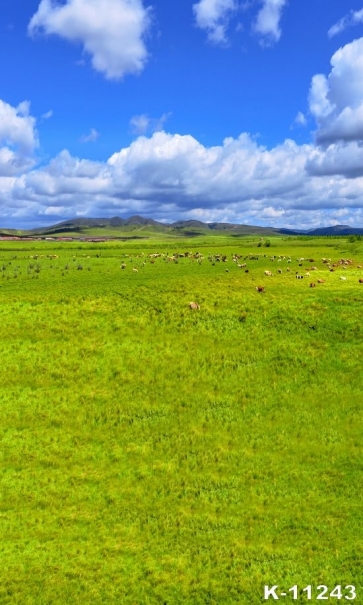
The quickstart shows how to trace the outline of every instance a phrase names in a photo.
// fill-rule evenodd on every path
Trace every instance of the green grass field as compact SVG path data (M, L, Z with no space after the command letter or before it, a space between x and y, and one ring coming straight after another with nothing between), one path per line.
M363 268L363 244L342 239L271 238L271 247L257 247L258 238L206 238L98 244L43 242L0 242L0 396L1 400L0 601L1 605L253 605L264 603L264 586L277 584L286 591L294 585L357 586L357 604L363 603L362 461L363 339ZM339 264L332 273L321 258L354 260L346 269ZM309 603L304 594L294 601L289 595L280 601ZM190 311L189 301L200 303L200 311ZM228 262L216 262L215 254L227 255ZM311 277L295 280L296 270L304 276L308 269ZM188 251L189 257L166 258ZM258 285L266 286L263 294L255 292ZM327 282L309 288L319 278Z

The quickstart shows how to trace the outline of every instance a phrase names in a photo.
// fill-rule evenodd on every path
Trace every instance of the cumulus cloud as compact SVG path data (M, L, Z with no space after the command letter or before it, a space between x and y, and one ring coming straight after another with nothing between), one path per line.
M243 203L252 198L262 198L266 195L282 196L290 190L295 189L301 181L301 174L304 170L305 156L303 149L298 147L293 141L288 141L270 151L258 146L247 134L243 134L237 139L227 138L221 146L206 148L190 135L171 135L164 132L154 133L151 138L140 137L127 148L113 155L108 162L115 186L122 189L128 198L132 193L141 199L148 199L151 194L161 201L172 200L185 209L200 203L203 207L219 205L223 199L226 203L237 202Z
M276 42L280 39L281 35L280 23L283 9L287 5L287 0L262 0L263 4L257 16L254 26L254 31L261 36L262 42L265 44L271 44Z
M35 125L36 119L29 115L30 109L30 105L27 101L20 103L16 108L0 99L0 176L8 176L17 174L30 168L34 163L33 153L38 144L38 139Z
M328 34L330 38L340 33L349 27L356 25L363 22L363 9L356 11L352 10L329 29Z
M41 32L47 35L57 35L69 41L81 43L85 52L91 56L91 61L95 70L102 73L109 79L121 79L127 74L136 74L142 71L147 60L148 55L145 43L145 37L150 25L150 10L144 7L142 0L67 0L60 5L50 0L41 0L39 7L29 23L28 30L31 36Z
M165 113L159 118L151 118L146 114L136 115L131 118L130 123L130 127L133 134L138 135L144 135L148 133L152 133L157 132L163 130L164 126L166 122L172 113Z
M317 149L312 153L306 165L306 169L309 174L314 176L341 175L349 179L359 177L363 177L363 146L354 141L347 143L336 143L329 145L326 150Z
M198 27L207 31L208 39L212 42L219 44L223 44L227 42L226 32L231 14L236 8L235 0L199 0L193 7L196 23Z
M207 147L190 135L169 134L159 129L167 114L158 119L143 115L134 116L131 121L137 137L130 145L114 153L107 161L97 162L73 157L66 149L46 165L34 168L34 151L38 143L34 119L30 115L29 103L23 102L16 108L0 101L0 202L3 215L18 221L36 217L49 222L49 216L61 218L76 216L126 216L137 213L168 221L186 217L209 221L242 222L293 227L317 226L344 217L344 222L363 223L363 37L346 45L333 54L329 75L318 74L313 77L309 97L310 112L317 122L316 142L300 145L289 139L272 148L259 145L251 135L244 133L237 138L226 138L221 145ZM298 114L300 123L304 123L303 114Z
M363 142L363 38L359 38L339 49L333 56L331 60L332 69L329 75L317 74L312 80L309 101L311 113L315 116L318 126L316 137L318 143L326 145L339 141L344 142L354 141Z
M91 127L90 133L87 135L83 135L81 138L81 142L87 143L88 142L94 142L99 138L100 134L96 129L92 128Z
M327 223L334 212L346 207L348 217L363 209L363 177L359 169L362 154L357 145L344 151L331 147L327 150L317 148L313 145L299 145L290 139L271 149L259 145L246 132L237 138L227 138L220 146L206 147L190 135L181 135L158 132L149 137L140 136L129 146L115 153L104 163L73 157L66 149L48 164L16 176L0 179L0 201L3 207L3 217L7 214L17 220L25 220L27 216L40 217L49 223L49 216L60 219L73 216L126 216L137 213L168 221L191 217L209 221L233 221L294 227Z

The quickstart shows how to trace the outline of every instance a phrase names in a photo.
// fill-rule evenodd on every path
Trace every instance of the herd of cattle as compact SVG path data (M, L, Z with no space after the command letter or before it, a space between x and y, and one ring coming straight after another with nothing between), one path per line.
M330 272L334 272L338 268L345 270L350 266L354 266L354 260L341 258L338 262L332 263L331 259L323 258L321 260L324 265L326 265ZM305 275L303 275L301 271L295 271L295 278L300 280L311 276L310 271L318 271L318 266L313 266L305 269ZM326 279L319 278L314 282L310 282L309 287L311 288L315 288L317 284L322 284L326 283ZM298 259L299 267L302 267L304 262L315 263L315 260L311 258L307 259L302 258ZM271 277L274 275L270 270L265 270L265 275ZM263 292L265 287L259 286L255 288L259 292ZM341 275L339 280L344 281L348 280L346 276ZM280 262L287 258L279 256L276 261ZM363 279L359 277L358 282L363 284ZM362 269L362 265L356 265L356 268ZM272 256L270 260L274 261L277 258ZM287 262L291 263L291 257L288 257ZM278 269L279 274L283 273L282 269ZM285 270L290 272L290 267Z
M232 261L239 269L244 270L245 273L249 273L248 264L252 261L257 261L261 259L266 259L276 264L276 273L281 274L286 272L291 274L291 269L289 265L283 269L283 264L291 265L292 262L298 263L298 269L295 273L295 278L299 280L305 279L311 277L311 272L322 270L333 272L340 269L345 270L351 268L358 269L362 269L362 265L358 264L356 266L352 259L346 258L341 258L334 263L330 258L321 258L322 265L320 269L316 265L320 263L311 258L298 258L294 260L290 256L276 255L269 256L265 254L251 254L244 256L237 254L232 254L229 258L227 254L217 254L205 256L201 253L184 252L171 255L156 253L148 255L142 254L138 256L142 259L141 267L144 267L148 262L154 264L157 259L163 260L167 263L178 263L180 258L187 258L200 264L206 261L210 262L213 266L219 263L227 263ZM315 288L319 284L325 284L327 280L320 277L314 281L309 281L309 288ZM193 310L200 310L200 305L195 302L190 302L189 307ZM255 288L257 292L261 293L265 292L265 285L257 285ZM270 270L265 270L263 274L267 277L272 278L275 274ZM341 281L346 281L347 277L341 274L339 277ZM127 264L124 262L120 265L123 270L127 268ZM359 278L358 282L363 285L363 278ZM133 266L133 272L137 273L138 269ZM228 273L230 269L224 269Z

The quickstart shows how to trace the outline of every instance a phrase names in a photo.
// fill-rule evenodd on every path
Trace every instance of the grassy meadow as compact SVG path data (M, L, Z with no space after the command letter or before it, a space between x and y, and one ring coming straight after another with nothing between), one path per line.
M108 243L0 242L0 534L0 604L5 605L256 605L264 602L263 586L276 584L287 591L291 586L355 584L359 603L363 603L362 459L363 341L363 269L363 243L337 238L271 238L271 247L258 246L259 238L220 237L184 239L161 239ZM331 271L321 258L354 260ZM294 601L287 595L282 602L308 602L305 595ZM200 304L200 311L189 310L191 300ZM295 271L311 276L295 280ZM217 254L227 256L227 262L215 260ZM309 288L319 278L327 282ZM258 293L255 286L265 286L265 293Z

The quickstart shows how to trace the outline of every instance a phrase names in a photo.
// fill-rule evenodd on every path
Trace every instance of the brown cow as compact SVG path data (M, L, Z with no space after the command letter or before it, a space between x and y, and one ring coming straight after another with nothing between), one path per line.
M315 288L316 286L317 285L313 282L309 284L311 285L308 287L312 288Z
M261 286L256 286L256 291L261 293L265 291L265 287Z
M194 302L190 302L189 304L189 308L193 310L200 310L200 305Z
M326 280L322 279L318 279L317 282L321 284L326 283Z
M359 279L359 283L363 283L363 279Z

